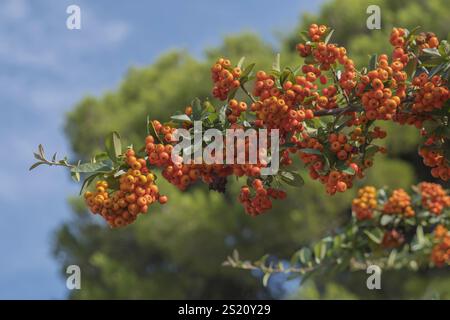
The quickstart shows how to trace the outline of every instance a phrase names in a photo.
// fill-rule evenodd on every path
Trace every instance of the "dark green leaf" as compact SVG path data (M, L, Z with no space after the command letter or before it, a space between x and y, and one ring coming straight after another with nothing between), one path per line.
M380 235L381 230L377 229L376 229L372 231L366 230L362 231L367 235L368 238L377 244L381 244L382 239Z
M303 31L301 32L300 32L299 36L300 34L300 37L305 41L303 42L308 42L309 40L309 33L307 31Z
M340 161L336 163L336 169L338 169L340 171L349 175L354 175L356 173L354 169L351 167L347 165L343 162L340 162Z
M122 148L121 143L120 136L117 132L113 131L105 140L105 148L106 152L112 161L113 159L114 163L117 159L122 153Z
M303 149L299 149L299 151L304 153L309 154L322 155L322 152L320 150L309 148L301 148Z
M39 165L46 164L43 162L38 162L34 163L34 164L30 166L29 171L30 171L39 166Z
M243 71L240 78L242 79L244 77L248 77L252 71L255 66L255 63L251 63L253 64L248 65ZM241 82L242 84L242 81Z
M85 189L87 189L91 183L95 180L96 177L100 175L99 173L95 173L85 178L85 180L83 182L82 186L81 186L79 194L81 195Z
M157 132L154 126L152 121L147 117L147 123L148 133L155 139L155 143L156 142L162 143L162 141Z
M283 181L287 184L294 187L300 187L304 185L304 179L298 174L294 172L282 171L280 174L282 181Z
M191 104L192 104L193 114L192 113L192 118L195 120L199 120L201 117L202 111L202 107L201 102L199 98L194 98Z
M377 60L378 58L377 54L373 54L370 58L369 63L369 67L368 65L369 70L375 70L377 65Z

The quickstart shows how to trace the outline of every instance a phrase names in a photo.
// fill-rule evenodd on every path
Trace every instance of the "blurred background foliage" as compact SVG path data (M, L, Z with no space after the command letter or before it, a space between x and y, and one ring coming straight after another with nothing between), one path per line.
M68 264L79 264L82 270L83 289L72 293L71 298L146 298L150 299L275 298L310 299L399 298L450 298L450 276L446 270L417 272L383 272L382 290L372 291L366 290L366 273L346 273L311 279L299 288L297 281L288 281L284 275L272 277L267 288L262 287L259 274L222 267L221 264L235 247L243 257L254 260L267 253L283 258L289 258L300 246L316 239L350 219L350 202L357 188L333 197L326 196L320 184L309 180L303 188L288 190L288 200L277 203L271 211L256 218L249 217L235 200L239 184L229 180L229 189L225 195L209 192L205 186L195 186L184 194L159 178L160 189L170 197L170 202L163 207L155 205L133 225L117 230L111 230L87 211L79 198L70 198L74 214L72 219L57 229L54 240L54 252L63 272ZM325 3L317 14L303 14L296 29L283 31L278 48L273 48L254 34L244 33L226 37L218 48L206 48L204 58L199 60L182 51L169 52L147 67L130 69L122 83L118 88L99 97L84 97L67 116L66 132L75 156L86 159L102 148L104 136L112 130L118 130L129 144L142 145L146 134L145 123L147 115L154 119L165 120L172 114L188 105L193 97L210 98L211 85L209 67L219 56L226 56L236 63L241 56L257 63L257 68L269 69L276 51L280 51L282 65L299 65L303 63L294 50L300 32L313 22L326 24L335 29L333 40L347 47L350 55L359 66L366 64L371 53L391 52L388 41L391 27L398 26L412 28L418 25L447 39L450 8L446 0L369 0L336 0ZM417 155L418 132L414 129L390 124L386 143L390 154L379 157L368 175L360 184L406 188L419 180L433 181ZM382 30L367 30L366 25L366 7L375 3L381 7Z

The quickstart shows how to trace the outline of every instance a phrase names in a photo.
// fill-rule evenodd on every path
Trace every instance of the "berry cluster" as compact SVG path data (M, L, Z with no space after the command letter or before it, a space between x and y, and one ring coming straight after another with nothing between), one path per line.
M367 186L358 190L358 195L352 202L352 210L357 220L367 220L372 219L374 211L377 206L377 198L376 194L377 190L371 186Z
M239 102L235 99L231 99L228 103L229 108L226 113L228 121L233 124L237 122L237 121L241 115L241 113L246 111L247 109L247 104L244 102Z
M436 215L440 215L445 208L450 207L450 197L442 186L438 184L431 183L425 182L421 182L418 186L419 191L421 195L421 200L422 206L430 211Z
M444 153L443 147L437 148L433 148L426 146L419 148L419 154L423 159L423 163L427 166L432 168L431 173L433 177L442 179L443 181L447 181L450 177L450 167L449 160L445 158Z
M445 87L443 79L438 75L433 76L430 80L429 76L426 73L422 73L413 79L412 84L418 88L414 95L414 102L412 105L412 110L414 113L431 112L435 109L441 109L443 105L450 97L448 88Z
M435 265L442 268L446 264L450 264L450 233L447 228L442 225L438 225L435 229L434 234L435 232L435 239L437 243L433 248L431 255L431 258Z
M301 43L296 46L297 50L302 57L312 56L319 65L319 70L326 71L330 70L335 63L338 63L343 66L343 69L338 80L340 85L347 93L355 87L356 83L355 79L356 77L354 62L347 56L345 47L339 47L334 44L328 44L319 41L321 37L327 30L327 26L318 26L313 24L310 28L309 35L312 41L317 43L316 45L304 44ZM327 82L326 78L323 75L320 79L323 85Z
M420 32L415 38L415 40L417 44L421 49L430 48L437 48L439 44L439 41L435 34L431 32Z
M361 101L366 113L367 120L391 120L395 114L397 109L405 95L405 91L406 87L404 83L407 77L406 73L402 71L407 60L408 56L404 53L402 48L395 48L393 55L393 61L389 66L387 54L380 55L378 59L378 68L369 72L365 75L361 76L360 82L357 86L357 92L361 97Z
M211 69L213 83L214 83L213 91L212 92L215 97L221 100L226 100L230 90L240 87L240 83L239 78L241 74L241 69L238 67L232 68L230 60L221 58L216 61L216 62Z
M247 213L253 216L259 215L265 211L272 208L272 199L283 199L286 197L286 193L284 191L271 188L266 188L263 183L263 181L259 179L254 179L251 186L243 186L240 191L239 200L244 206ZM253 188L254 192L251 192Z
M389 249L396 248L400 246L405 242L405 238L403 234L397 230L396 229L392 229L390 230L386 230L383 236L383 238L381 244L383 248Z
M304 128L302 122L306 119L313 119L313 114L312 110L301 108L296 108L298 104L302 103L305 99L310 96L312 91L316 89L315 85L304 77L296 77L296 85L289 81L285 81L282 92L275 85L274 76L266 74L263 70L256 73L256 79L253 91L253 95L261 99L251 105L251 111L256 113L257 120L257 124L262 127L263 125L269 129L279 129L282 136L288 132L293 132L300 131Z
M415 214L414 210L411 205L411 198L407 192L402 189L397 189L393 191L391 196L385 204L383 209L383 213L391 215L395 214L396 215L401 215L405 217L413 217Z
M84 195L86 202L92 213L101 215L108 223L112 227L120 227L132 223L137 217L139 213L147 213L149 206L157 200L162 204L167 203L167 196L160 196L158 186L154 183L155 177L147 167L146 160L142 158L136 158L135 153L133 149L128 149L125 155L125 161L128 167L126 173L122 174L119 179L119 189L117 190L110 188L107 182L102 180L97 182L95 192L87 191Z

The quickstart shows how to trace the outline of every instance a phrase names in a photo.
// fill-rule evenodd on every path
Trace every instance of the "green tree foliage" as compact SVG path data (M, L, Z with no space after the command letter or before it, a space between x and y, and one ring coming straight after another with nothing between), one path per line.
M257 275L220 266L235 247L247 259L257 258L266 253L275 254L279 257L288 257L301 246L324 235L328 231L341 225L350 218L349 206L355 190L331 197L326 195L318 183L308 180L303 188L290 190L287 200L277 203L270 212L255 218L246 215L236 200L238 189L230 180L230 187L225 195L211 192L202 187L195 187L187 193L181 193L167 183L158 181L164 193L170 195L171 201L164 207L156 206L134 224L119 230L111 230L89 213L79 199L71 199L74 217L59 228L55 236L55 255L60 262L62 271L69 264L79 264L83 271L83 290L74 292L72 298L257 298L270 297L271 293L261 285ZM147 67L131 69L118 88L99 97L85 97L67 116L66 132L74 153L79 157L87 159L102 147L104 138L113 128L129 139L124 143L142 145L147 115L155 119L167 119L169 115L189 104L192 97L211 98L210 66L217 57L224 56L236 61L242 56L257 62L256 69L270 67L275 51L254 34L242 34L225 38L221 47L206 49L206 59L196 60L186 52L169 52ZM318 15L304 15L296 31L281 42L281 64L301 65L302 61L294 52L298 31L313 21L327 24L336 29L334 40L349 48L350 55L359 64L367 61L369 53L389 50L386 41L390 28L395 25L411 28L420 25L445 37L450 9L444 0L417 1L372 1L346 0L329 2L323 5ZM313 279L314 283L292 295L293 298L396 298L429 297L434 291L441 292L443 298L450 279L442 270L419 274L386 273L385 278L389 283L382 292L369 292L365 285L365 273L333 275L326 279ZM386 142L390 154L379 156L363 184L406 188L420 179L431 180L427 170L421 165L416 148L419 137L416 130L390 125ZM377 4L381 7L382 30L366 29L366 9L369 4Z

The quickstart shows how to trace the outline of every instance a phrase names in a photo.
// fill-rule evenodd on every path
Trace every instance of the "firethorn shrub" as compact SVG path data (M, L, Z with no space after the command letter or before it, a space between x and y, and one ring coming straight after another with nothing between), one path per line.
M285 185L301 187L303 179L291 164L297 159L307 168L310 178L322 184L329 195L346 192L362 179L374 164L374 154L390 152L378 143L389 134L376 123L391 122L415 127L423 138L418 153L434 177L444 182L450 179L450 108L448 82L450 78L450 45L433 34L394 27L388 40L392 47L391 52L371 56L367 66L358 70L346 49L331 41L333 30L325 25L312 24L296 46L300 63L297 68L281 67L278 54L271 70L254 70L255 64L244 65L244 58L235 64L225 57L219 58L211 68L212 96L221 102L220 108L213 101L196 99L167 122L147 119L147 133L141 148L130 147L123 153L119 135L114 132L106 140L104 153L97 155L88 163L71 164L66 160L46 159L41 145L35 156L38 160L31 169L43 164L68 167L76 180L83 178L82 192L91 211L102 216L111 227L122 227L136 220L139 214L145 214L153 203L166 204L168 197L160 194L154 170L161 170L162 177L183 191L196 183L204 182L212 190L225 192L228 177L235 177L243 182L237 199L249 215L257 216L272 208L272 201L286 198ZM355 261L356 252L363 260L348 266L352 268L374 258L389 267L407 266L414 268L430 264L442 267L449 261L449 197L446 190L436 184L424 182L413 188L414 195L402 189L389 192L369 186L362 188L352 203L353 217L344 231L322 240L313 249L305 248L293 259L292 270L313 270L325 261ZM235 157L244 156L244 163L232 164L223 162L208 164L200 160L187 163L181 160L188 150L172 158L177 130L186 128L193 139L195 121L201 121L203 128L213 128L223 132L229 129L266 129L268 135L278 129L280 169L275 175L261 175L262 169L267 168L274 155L260 156L254 164L246 157L254 143L248 139L234 141L232 147L241 150ZM392 252L409 258L402 264L392 257ZM225 147L214 156L224 160L228 151ZM229 265L244 267L241 262L230 259ZM271 271L263 263L257 266L267 272Z

